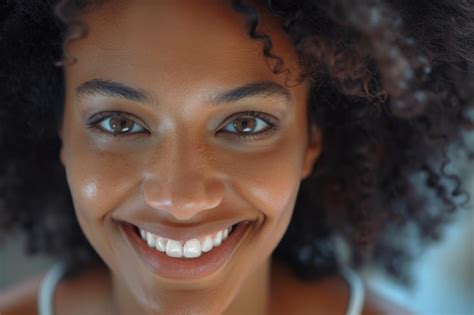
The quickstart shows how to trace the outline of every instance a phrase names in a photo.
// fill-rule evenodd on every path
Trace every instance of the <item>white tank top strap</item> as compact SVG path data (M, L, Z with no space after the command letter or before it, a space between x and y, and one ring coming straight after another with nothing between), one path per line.
M350 263L350 249L347 243L339 236L335 236L333 239L336 257L338 264L338 268L341 275L345 280L349 287L350 291L350 295L348 305L346 311L346 315L358 315L362 314L365 296L365 291L363 282L358 273L351 268Z
M57 262L51 267L47 273L42 281L38 295L38 309L39 315L54 315L54 296L56 287L66 272L67 270L65 262Z
M363 307L365 295L363 282L359 276L356 272L349 268L344 268L340 268L340 274L344 277L350 288L350 295L348 305L346 312L346 315L358 315L362 314Z

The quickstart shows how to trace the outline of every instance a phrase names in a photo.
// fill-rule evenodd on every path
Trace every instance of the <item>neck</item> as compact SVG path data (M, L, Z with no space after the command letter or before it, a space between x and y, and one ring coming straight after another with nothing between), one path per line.
M267 308L270 291L270 265L271 259L269 258L254 271L243 283L237 295L222 315L230 315L253 314L263 315L267 314ZM112 275L112 281L113 299L116 306L116 314L124 315L149 314L130 294L125 284L122 280Z
M267 314L267 307L270 291L270 265L271 259L269 258L250 275L244 283L236 297L227 309L223 314L224 315L256 314L261 315Z

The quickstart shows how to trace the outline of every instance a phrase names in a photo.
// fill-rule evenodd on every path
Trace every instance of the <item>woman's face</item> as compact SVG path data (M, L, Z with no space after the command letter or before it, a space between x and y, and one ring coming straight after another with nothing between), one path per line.
M245 34L245 17L233 11L227 1L111 1L83 15L83 19L89 30L87 37L68 43L66 52L79 60L65 69L67 91L64 120L60 133L62 139L61 160L65 167L77 217L84 234L113 273L142 307L157 310L188 309L206 313L224 309L236 295L248 276L267 260L287 229L301 180L309 175L320 150L319 135L314 128L315 140L308 144L307 129L307 112L308 84L285 88L285 74L273 75L261 53L261 43ZM241 221L249 221L250 225L239 224L222 244L196 258L170 258L180 252L175 242L197 238L203 248L205 237ZM271 36L274 46L273 51L285 61L284 66L292 70L291 78L296 78L298 69L293 47L272 17L264 15L262 30ZM135 230L129 228L135 226L175 241L164 252L148 247ZM188 245L188 254L197 248Z

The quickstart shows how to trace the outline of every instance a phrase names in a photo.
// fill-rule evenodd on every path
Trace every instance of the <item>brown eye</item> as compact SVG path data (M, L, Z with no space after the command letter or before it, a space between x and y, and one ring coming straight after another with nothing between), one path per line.
M140 133L146 131L146 129L134 120L127 114L119 112L108 112L104 113L99 113L99 119L89 124L90 127L93 127L107 134L116 135L120 135Z
M115 133L126 133L130 131L134 127L135 123L131 120L130 119L118 116L119 117L114 117L109 119L109 124L108 124L111 130Z
M252 132L255 128L257 124L256 121L256 117L246 116L245 117L241 117L234 120L233 125L234 129L238 132L244 133L248 133Z
M253 138L257 136L261 136L275 129L276 129L276 123L271 122L276 120L270 116L260 112L246 112L242 113L238 113L235 118L230 121L221 131L224 131L225 133L234 134L240 137L245 138Z

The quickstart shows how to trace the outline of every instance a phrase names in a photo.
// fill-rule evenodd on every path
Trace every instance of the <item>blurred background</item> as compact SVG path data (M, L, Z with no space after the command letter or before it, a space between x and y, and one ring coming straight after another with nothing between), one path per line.
M367 284L376 292L412 310L417 314L428 315L474 315L474 182L474 166L472 161L468 161L466 154L451 148L449 156L452 162L446 169L448 173L463 174L465 185L464 189L471 195L471 199L464 209L458 211L452 223L444 228L442 241L424 249L412 267L412 273L414 277L414 284L412 288L403 287L394 282L381 272L369 267L362 272ZM474 149L474 132L464 136L470 147Z
M381 272L369 267L360 272L367 284L377 293L421 315L474 315L474 218L473 214L474 194L474 166L461 157L453 155L452 159L456 162L461 174L465 174L466 189L472 196L472 200L466 208L459 211L452 224L446 226L442 241L426 249L413 266L414 284L412 288L403 287L395 283ZM25 257L21 250L25 240L19 235L13 235L0 250L0 293L13 285L46 271L51 266L52 261L46 257L37 256L33 257Z

